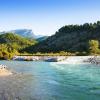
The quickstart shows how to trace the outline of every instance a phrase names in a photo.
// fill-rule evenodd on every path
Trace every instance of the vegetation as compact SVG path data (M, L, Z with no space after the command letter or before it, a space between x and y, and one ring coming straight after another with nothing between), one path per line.
M38 43L34 40L31 40L27 39L15 34L11 33L8 33L0 35L0 59L11 59L14 55L19 54L19 51L24 48L35 44L36 43Z
M75 53L79 55L85 55L89 54L89 43L91 46L91 42L90 44L89 41L94 40L98 41L98 45L100 41L100 21L97 21L99 22L93 24L91 23L86 23L82 25L68 25L61 28L52 36L49 37L45 40L41 42L36 44L36 45L31 46L24 49L22 50L27 52L30 53L34 53L38 52L45 53L51 53L49 52L57 53L61 51ZM93 51L95 54L97 51L96 52Z
M74 53L67 52L61 51L57 53L49 52L51 53L45 53L47 52L43 53L39 52L35 53L26 53L28 52L21 53L21 52L18 54L16 55L21 56L73 56L78 55L78 52Z
M5 44L0 44L0 59L10 59L15 55L19 53L16 51L16 50L9 46Z
M99 54L100 50L99 49L99 41L95 40L90 40L89 43L89 53L90 55Z

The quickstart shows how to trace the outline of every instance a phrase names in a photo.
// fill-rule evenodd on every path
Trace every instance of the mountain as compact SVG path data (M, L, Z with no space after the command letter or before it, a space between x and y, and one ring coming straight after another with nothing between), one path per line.
M92 24L93 23L86 23L82 25L68 25L64 26L58 30L55 34L49 37L45 40L33 46L31 46L25 49L26 51L31 53L36 52L58 52L62 51L71 52L87 52L89 47L88 44L89 44L89 40L98 40L100 43L100 21L97 22Z
M26 38L36 39L42 37L41 35L35 35L31 29L18 29L9 31L0 32L0 34L10 33L14 33Z
M35 38L35 36L33 32L31 31L33 30L27 29L20 29L16 30L9 31L9 32L18 34L18 35L28 38Z

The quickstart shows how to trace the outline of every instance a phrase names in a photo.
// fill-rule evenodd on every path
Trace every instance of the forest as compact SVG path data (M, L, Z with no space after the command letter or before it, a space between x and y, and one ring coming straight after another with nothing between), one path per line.
M98 22L91 24L93 23L86 23L82 25L68 25L64 26L58 30L55 34L49 37L43 41L40 42L35 45L30 46L25 48L24 50L23 48L23 52L25 50L26 52L33 53L39 52L44 53L48 53L52 52L55 53L63 51L64 52L68 52L75 53L81 55L86 55L91 54L90 51L90 45L91 43L89 42L93 42L94 46L96 45L95 43L98 43L98 48L99 50L100 40L100 21L96 21ZM97 42L94 42L95 40ZM98 50L97 52L99 53Z

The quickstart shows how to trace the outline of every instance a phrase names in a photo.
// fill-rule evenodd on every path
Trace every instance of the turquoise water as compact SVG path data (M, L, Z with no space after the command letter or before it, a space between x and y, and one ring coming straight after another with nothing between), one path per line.
M82 65L84 64L77 65L65 64L59 65L55 63L45 62L36 62L14 61L0 61L0 64L4 64L11 68L12 69L18 72L20 72L24 74L27 74L31 76L31 78L25 76L24 78L26 78L28 82L26 82L28 89L26 89L27 93L27 100L100 100L100 66L92 65ZM21 84L22 86L24 85L22 84Z

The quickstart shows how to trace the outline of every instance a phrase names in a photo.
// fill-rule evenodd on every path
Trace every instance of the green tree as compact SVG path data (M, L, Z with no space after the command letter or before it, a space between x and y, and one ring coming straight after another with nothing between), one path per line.
M89 54L98 54L99 52L99 44L98 40L90 40L89 43Z

